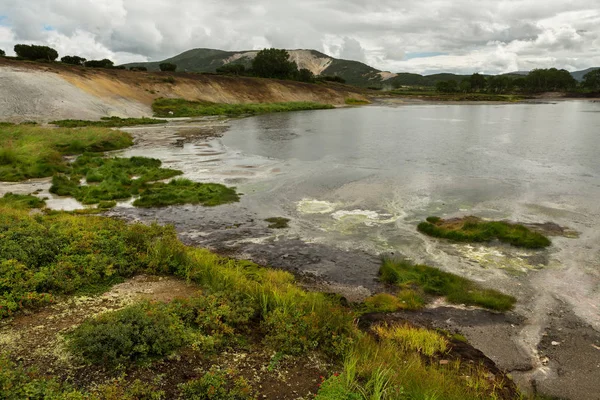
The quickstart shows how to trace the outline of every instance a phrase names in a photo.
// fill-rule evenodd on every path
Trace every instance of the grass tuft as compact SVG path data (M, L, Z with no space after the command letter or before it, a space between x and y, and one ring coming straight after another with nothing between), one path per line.
M234 188L227 187L223 185L214 183L200 183L191 181L187 179L175 179L167 183L155 183L148 186L141 194L139 198L134 201L133 205L137 207L160 207L181 204L200 204L204 206L215 206L239 201L239 197Z
M428 294L439 296L445 296L449 302L457 304L475 305L498 311L506 311L512 309L516 300L515 298L492 289L484 289L468 279L425 265L417 265L405 260L399 260L385 259L380 269L380 279L384 282L401 286L416 286Z
M428 329L415 327L406 324L404 325L396 325L392 326L382 325L378 325L372 328L375 334L381 338L393 341L402 348L404 352L415 351L430 357L437 353L442 353L446 352L448 345L447 341L443 336L436 332Z
M428 217L427 222L423 222L418 225L418 230L423 233L434 237L447 239L460 242L488 242L494 239L519 247L532 248L543 248L551 245L551 241L546 237L538 232L534 232L522 225L510 223L502 221L484 221L476 217L469 216L464 218L458 219L444 220L438 217Z
M214 115L231 116L251 115L280 112L307 110L330 109L335 108L332 105L312 102L291 102L269 103L255 103L231 104L191 101L182 99L162 98L155 100L152 107L156 117L187 117L210 116Z

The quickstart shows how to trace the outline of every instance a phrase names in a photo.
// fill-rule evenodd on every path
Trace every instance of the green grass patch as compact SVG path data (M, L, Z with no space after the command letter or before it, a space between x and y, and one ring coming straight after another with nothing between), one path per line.
M444 93L431 90L398 89L391 91L388 93L402 97L413 97L436 101L479 101L502 102L518 102L528 98L525 96L510 94L471 93Z
M99 121L81 120L77 120L69 119L52 121L51 123L60 127L67 128L90 127L123 127L140 125L161 124L168 122L165 120L150 118L131 118L109 117L102 117Z
M385 259L380 269L380 279L384 282L401 286L416 286L428 294L439 296L445 296L448 301L455 304L462 304L478 306L497 311L506 311L512 309L516 300L515 298L492 289L485 289L480 287L475 283L465 278L425 265L416 265L404 260Z
M484 221L476 217L469 216L464 218L447 220L440 219L439 217L431 217L427 218L427 222L423 222L418 225L419 231L430 236L447 239L460 242L488 242L494 239L519 247L532 248L543 248L551 245L551 241L546 237L538 232L534 232L522 225L510 223L502 221Z
M381 325L375 326L373 329L377 336L381 338L393 341L402 348L404 352L411 351L416 351L422 354L430 357L437 353L445 353L448 347L448 342L444 336L434 331L428 329L410 326L411 325L394 325L393 326Z
M354 98L346 98L345 100L345 104L348 105L364 105L369 104L371 103L367 100L363 100Z
M191 101L181 99L161 98L154 101L152 106L155 116L160 117L190 117L220 115L225 116L232 116L253 115L269 113L307 110L330 109L335 108L332 105L312 102L292 102L231 104Z
M94 204L104 201L110 201L129 198L142 193L152 186L151 182L170 178L181 174L181 171L161 168L161 160L142 157L120 158L105 158L93 154L85 153L69 166L66 174L58 174L53 177L50 192L62 196L70 196L85 204ZM85 180L86 185L81 184L81 180Z
M20 125L16 126L0 126L0 181L9 181L14 182L32 178L48 177L58 172L65 172L68 168L63 156L80 154L84 152L102 152L126 148L133 144L133 140L129 134L105 128L90 127L75 130L62 128L58 129L44 128L28 125Z
M239 196L234 189L221 184L211 183L200 183L191 181L187 179L175 179L167 183L154 183L147 186L138 199L134 201L133 205L137 207L159 207L182 204L200 204L204 206L215 206L239 201Z
M0 200L0 207L7 207L21 209L29 209L42 208L46 206L45 200L39 198L39 197L31 195L22 195L10 193L6 193Z
M271 217L273 218L268 218L264 220L269 223L268 228L275 229L282 229L287 228L290 226L288 224L290 220L286 218L280 217Z

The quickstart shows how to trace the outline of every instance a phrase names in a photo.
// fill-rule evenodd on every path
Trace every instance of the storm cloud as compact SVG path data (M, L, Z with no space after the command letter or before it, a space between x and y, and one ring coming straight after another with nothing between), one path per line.
M89 58L110 58L118 63L164 59L189 49L201 47L229 50L252 50L266 47L315 49L337 57L353 59L367 63L377 68L394 72L430 73L444 71L466 73L476 72L495 73L555 66L572 70L600 65L600 0L558 0L485 0L475 1L419 0L366 2L362 0L306 0L295 2L276 0L254 1L232 0L30 0L0 0L0 47L10 55L15 43L45 44L56 48L61 55L74 54Z

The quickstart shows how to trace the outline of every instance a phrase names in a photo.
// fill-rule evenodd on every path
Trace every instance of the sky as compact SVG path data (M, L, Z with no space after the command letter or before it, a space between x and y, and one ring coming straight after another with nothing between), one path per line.
M259 1L237 0L0 0L0 48L14 56L13 46L18 43L49 45L62 55L79 55L89 59L109 58L118 63L162 60L193 48L211 48L227 50L254 50L269 47L292 49L315 49L335 57L360 61L379 69L394 72L432 73L441 72L468 73L500 73L551 67L564 68L571 71L600 66L600 0L374 0L267 0Z

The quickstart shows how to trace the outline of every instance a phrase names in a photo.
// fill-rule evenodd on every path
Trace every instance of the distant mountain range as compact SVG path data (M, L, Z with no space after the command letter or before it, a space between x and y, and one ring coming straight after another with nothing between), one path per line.
M471 75L460 75L449 73L441 73L429 75L424 75L409 73L393 73L379 70L357 61L337 59L315 50L288 50L291 59L296 62L299 68L306 68L310 70L316 75L322 75L341 76L348 84L367 87L433 86L439 81L455 80L459 81ZM216 72L217 68L229 63L242 64L249 67L258 51L226 51L214 49L199 48L189 50L171 58L157 62L134 63L126 64L127 67L138 67L143 66L152 71L158 71L160 63L167 62L177 64L178 71L199 72ZM597 67L571 73L579 82L585 74L600 67ZM526 75L529 71L517 71L509 75Z

